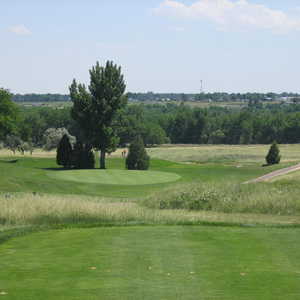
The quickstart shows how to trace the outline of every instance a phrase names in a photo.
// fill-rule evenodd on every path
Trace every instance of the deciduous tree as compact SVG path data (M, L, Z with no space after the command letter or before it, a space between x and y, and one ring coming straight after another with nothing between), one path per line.
M118 110L122 108L127 102L127 98L124 94L126 87L123 76L121 72L121 68L109 60L104 67L100 66L98 62L92 68L89 72L90 74L90 83L88 89L88 91L84 84L77 84L74 78L72 85L70 87L70 95L73 102L72 117L79 123L84 135L84 140L91 142L93 146L100 151L100 168L105 170L105 159L106 153L110 153L116 148L118 141L113 125L113 120Z
M17 109L16 105L11 101L11 95L7 90L0 88L0 140L5 140L7 135L10 134L14 133L16 129Z

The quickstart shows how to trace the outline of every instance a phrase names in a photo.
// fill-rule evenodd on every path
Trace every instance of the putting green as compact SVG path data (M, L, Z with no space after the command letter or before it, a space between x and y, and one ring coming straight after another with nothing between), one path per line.
M96 169L94 170L77 170L55 171L48 172L47 175L53 178L63 180L85 183L92 183L112 185L142 185L164 183L172 182L177 180L181 178L181 176L177 174L173 173L154 171L113 170L102 170Z

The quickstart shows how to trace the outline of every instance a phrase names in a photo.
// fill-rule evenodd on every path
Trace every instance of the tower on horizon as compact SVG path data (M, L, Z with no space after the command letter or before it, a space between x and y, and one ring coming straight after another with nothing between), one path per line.
M200 83L200 93L201 93L205 92L203 90L203 80L201 80Z

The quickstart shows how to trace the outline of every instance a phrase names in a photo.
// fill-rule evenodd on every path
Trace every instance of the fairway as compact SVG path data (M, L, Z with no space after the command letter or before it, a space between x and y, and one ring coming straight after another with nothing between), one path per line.
M181 178L178 174L173 173L154 171L145 171L123 170L70 170L66 171L51 171L46 174L53 178L60 180L64 180L78 182L99 184L116 185L139 185L154 184L172 182L180 179Z
M138 299L226 299L230 300L237 299L299 299L300 295L299 279L300 279L299 229L243 228L231 228L196 226L158 226L154 227L119 227L65 230L36 233L17 238L0 245L0 292L4 293L4 299L28 299L33 300L46 299Z

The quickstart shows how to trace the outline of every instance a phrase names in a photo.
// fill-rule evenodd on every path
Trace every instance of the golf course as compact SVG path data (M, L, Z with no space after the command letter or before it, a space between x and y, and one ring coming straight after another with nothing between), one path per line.
M293 165L299 161L297 153L300 149L298 145L286 145L281 148L285 158L280 165L262 167L260 153L267 147L231 146L219 146L218 150L213 146L201 147L155 148L147 149L151 156L151 165L148 171L126 170L119 150L107 158L107 170L66 170L56 165L54 152L17 156L4 152L0 153L0 191L0 297L6 299L112 299L299 299L300 259L299 252L300 208L298 180L299 175L297 171L268 182L249 184L242 183L279 169ZM206 154L211 156L207 163L200 161ZM165 160L168 152L171 160Z

